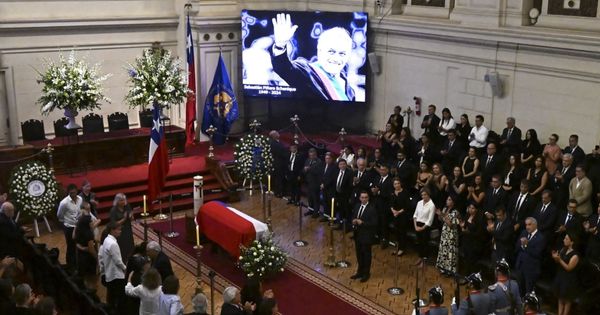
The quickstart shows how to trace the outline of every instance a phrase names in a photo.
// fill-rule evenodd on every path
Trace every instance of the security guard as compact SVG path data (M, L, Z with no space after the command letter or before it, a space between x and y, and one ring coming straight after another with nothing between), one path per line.
M544 313L540 313L540 304L539 300L534 291L531 292L526 294L524 298L524 315L545 315Z
M468 284L469 292L467 298L461 301L459 307L454 302L451 306L453 315L487 315L493 312L491 297L488 294L481 291L483 282L482 278L480 273L474 273L465 278Z
M447 308L442 305L444 300L444 294L442 288L438 285L439 286L432 287L429 291L429 304L428 309L420 313L426 315L448 315L449 313Z
M496 263L496 283L488 287L488 294L491 298L494 312L497 315L518 315L522 313L522 302L520 296L518 283L514 280L510 280L510 267L507 261L504 258Z

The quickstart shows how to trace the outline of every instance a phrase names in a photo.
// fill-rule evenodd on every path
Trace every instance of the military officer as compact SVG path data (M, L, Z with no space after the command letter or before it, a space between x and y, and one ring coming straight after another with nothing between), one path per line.
M488 287L488 293L490 296L492 302L495 315L517 315L522 313L522 302L520 296L518 283L514 280L510 279L510 267L507 261L504 258L496 263L496 283Z
M442 305L444 300L444 294L442 289L440 285L433 287L429 290L429 305L427 309L420 314L429 315L448 315L448 309Z
M540 312L540 304L539 300L534 291L531 292L526 294L524 298L524 315L544 315L546 314Z
M493 312L491 300L489 295L481 291L483 283L483 281L480 273L474 273L466 277L468 285L469 291L467 298L461 301L458 307L455 302L451 306L453 315L487 315Z

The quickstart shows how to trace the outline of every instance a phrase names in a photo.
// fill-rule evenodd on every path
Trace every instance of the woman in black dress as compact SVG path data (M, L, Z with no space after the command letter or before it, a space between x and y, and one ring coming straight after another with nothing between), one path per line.
M391 196L390 202L392 215L393 215L393 223L395 228L397 239L397 250L391 254L399 256L403 255L406 243L406 230L408 221L410 217L409 210L409 201L410 195L408 191L403 188L401 180L395 177L393 183L394 191Z
M415 154L417 143L412 135L410 129L407 127L403 127L400 131L399 135L396 140L393 144L395 147L396 152L404 151L409 160L412 160Z
M525 177L525 172L520 163L520 156L516 154L511 154L509 157L509 164L505 174L504 175L504 182L502 186L503 190L506 192L506 196L509 196L513 193L519 191L520 184L521 180Z
M452 197L455 202L455 208L460 210L458 211L464 215L464 211L467 193L467 187L463 177L461 167L455 166L453 170L452 176L447 179L446 190L449 197Z
M381 144L380 148L382 153L385 160L389 161L393 159L395 154L393 151L392 144L397 137L397 134L392 130L392 125L388 123L385 128L385 131L381 132L379 136L379 140Z
M529 190L531 195L538 200L541 200L541 193L546 187L548 180L549 175L545 167L545 162L543 156L539 156L535 158L534 168L530 169L527 176L527 181L528 179L530 183Z
M394 112L389 118L387 122L389 124L391 124L393 132L397 134L398 134L403 127L404 121L404 119L401 113L401 107L399 106L395 106L394 108Z
M127 197L123 193L119 193L115 196L110 213L110 220L115 223L121 225L122 229L121 235L117 240L121 253L122 261L127 261L133 252L134 246L132 227L132 222L134 218L132 209L127 202Z
M478 209L475 204L472 203L468 205L466 219L460 220L459 224L461 233L461 249L463 260L463 265L465 269L464 274L470 274L477 271L476 266L477 261L484 255L483 251L488 238L485 227L486 227L484 215Z
M82 184L81 191L78 195L82 197L83 201L87 202L90 204L91 212L92 215L97 218L98 217L97 212L96 210L99 204L97 200L96 199L96 195L91 190L92 187L90 182L88 180L84 180Z
M74 234L77 250L77 266L78 274L83 278L96 275L97 257L97 250L93 230L100 224L100 220L94 219L91 214L91 208L89 203L83 202L81 207L82 213L77 223Z
M536 131L533 129L529 129L526 133L525 138L522 145L521 161L523 166L528 169L533 168L534 164L534 158L542 154L542 147L539 141Z
M467 155L464 159L462 165L462 170L463 176L467 185L472 185L474 181L475 176L479 169L480 162L476 154L476 150L474 147L470 147Z
M475 177L474 183L472 185L468 185L467 188L468 193L467 194L467 203L472 203L476 205L477 206L481 206L485 197L485 190L482 183L483 182L482 175L478 173Z
M458 139L461 140L462 143L467 144L469 143L468 138L469 135L472 129L472 127L470 124L469 119L467 114L462 114L460 117L460 123L456 125L456 130Z
M579 253L574 249L575 241L571 233L567 233L563 241L564 246L559 252L555 251L552 252L552 257L558 265L558 269L554 281L553 287L554 293L558 299L558 315L568 315L570 311L572 303L579 295L579 288L577 272L580 258Z

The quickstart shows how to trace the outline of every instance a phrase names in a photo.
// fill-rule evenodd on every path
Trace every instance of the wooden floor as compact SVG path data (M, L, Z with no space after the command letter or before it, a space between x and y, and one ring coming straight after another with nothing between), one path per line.
M417 258L416 253L410 250L396 261L396 256L391 255L393 249L382 250L378 245L373 247L373 263L371 273L371 278L366 284L349 278L356 272L356 262L353 243L349 238L351 234L346 234L345 247L346 258L352 265L348 268L330 268L323 266L329 252L327 226L315 219L302 216L303 224L303 238L310 244L306 247L294 247L293 242L299 238L298 216L298 207L287 205L285 200L273 197L272 204L272 218L275 241L294 258L325 276L333 279L341 285L336 289L342 292L352 290L371 303L376 303L398 314L410 314L412 310L410 302L415 298L416 276L417 268L413 265ZM433 266L425 266L423 278L420 274L421 298L426 297L428 288L438 284L442 286L446 295L445 304L449 305L454 288L452 280L442 276ZM180 280L181 287L180 296L187 312L191 311L191 298L194 292L195 285L195 276L178 265L173 263L173 270ZM260 192L255 191L253 196L249 196L248 192L243 194L240 202L235 202L232 206L258 219L263 220L262 200ZM47 243L49 247L59 247L61 255L60 259L63 263L65 250L63 234L58 230L51 233L43 233L37 242ZM334 231L335 256L337 260L342 259L344 249L341 231ZM394 279L396 271L398 275L398 286L405 290L404 294L397 296L388 295L387 288L394 286ZM104 299L105 289L99 284L99 296ZM215 304L219 306L222 302L220 294L216 294ZM207 284L203 284L205 292L209 292ZM275 294L285 294L288 292L275 292ZM216 314L220 313L217 306Z

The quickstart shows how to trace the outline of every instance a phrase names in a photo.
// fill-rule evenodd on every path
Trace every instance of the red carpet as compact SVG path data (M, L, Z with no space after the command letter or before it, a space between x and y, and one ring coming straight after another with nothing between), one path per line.
M281 312L286 315L295 314L301 315L310 314L368 314L368 313L350 304L314 283L294 272L287 269L273 279L267 280L264 284L265 289L273 289ZM243 285L245 276L241 270L237 268L232 260L223 254L213 253L207 245L202 252L202 263L210 268L239 287ZM195 252L192 245L185 242L184 219L178 219L173 221L174 230L178 231L183 234L174 239L163 238L163 243L168 242L195 258ZM164 232L169 230L168 222L149 224L153 228ZM342 291L350 290L340 286ZM140 232L137 228L136 233L139 237ZM190 271L195 273L195 269Z

